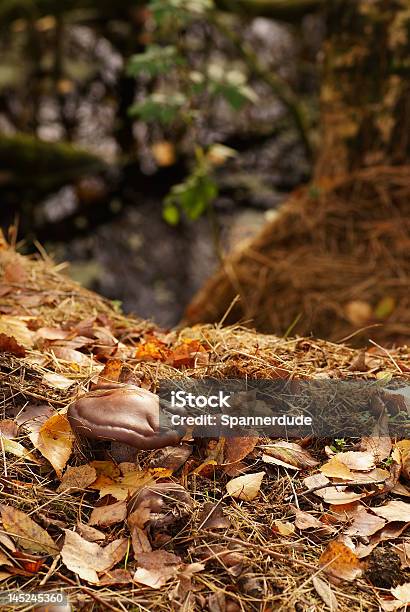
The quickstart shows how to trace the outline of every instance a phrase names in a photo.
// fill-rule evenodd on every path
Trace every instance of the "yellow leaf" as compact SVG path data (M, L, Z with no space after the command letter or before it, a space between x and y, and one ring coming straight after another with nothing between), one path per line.
M3 526L8 533L16 538L19 546L24 549L34 553L43 553L51 555L57 555L59 550L56 544L46 531L38 525L27 515L23 512L7 505L1 505L0 509Z
M61 414L56 414L49 418L39 430L38 437L35 446L41 453L51 464L60 478L71 454L74 440L74 435L71 429L70 425L66 416Z

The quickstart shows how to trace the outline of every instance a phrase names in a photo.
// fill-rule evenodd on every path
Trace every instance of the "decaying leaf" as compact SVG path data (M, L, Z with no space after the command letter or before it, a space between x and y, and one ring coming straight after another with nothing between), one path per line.
M310 454L307 450L303 448L298 444L284 441L281 441L270 445L262 447L265 454L269 455L278 459L299 469L304 469L317 466L318 462Z
M93 488L97 488L100 492L100 497L104 497L106 495L111 495L119 501L121 500L125 500L143 488L155 482L155 471L134 470L125 474L124 476L120 476L117 480L111 480L107 478L100 484L103 486L98 486L98 481L94 483ZM167 472L166 475L171 475L171 472Z
M316 591L323 602L327 605L331 612L336 612L338 609L338 602L336 597L329 583L318 576L314 576L312 579L312 583Z
M51 387L61 390L66 390L76 383L76 381L68 378L60 374L52 372L47 372L43 377L43 381Z
M359 506L353 516L353 522L344 533L351 536L356 536L367 537L372 535L383 528L386 523L384 519L371 513L363 506Z
M41 453L51 464L60 478L63 471L71 455L74 439L74 435L71 429L70 425L66 416L61 414L55 414L46 421L41 427L38 433L38 437L35 446Z
M326 463L320 467L320 471L326 476L330 478L351 479L353 475L351 470L343 463L339 459L337 454Z
M273 530L278 532L281 535L285 537L292 535L295 531L295 526L291 523L287 521L283 521L279 519L275 519L277 520L274 520L274 525Z
M405 583L395 587L391 589L391 593L394 598L389 600L383 599L380 600L381 607L387 612L392 611L399 610L406 607L410 604L410 583Z
M231 523L228 517L223 514L223 510L220 504L215 504L211 502L206 502L198 519L200 526L204 529L225 529L230 527Z
M79 522L76 526L76 531L86 540L90 542L103 542L106 538L106 534L88 525Z
M379 543L397 538L409 527L410 523L393 522L385 525L381 530L370 536L368 544L360 543L355 547L355 554L360 558L366 557L377 547Z
M295 516L295 527L301 530L313 529L320 534L329 535L335 532L335 528L330 525L325 524L315 517L310 513L301 510L297 508L294 508Z
M0 315L0 334L4 334L10 338L14 338L18 345L26 349L32 348L34 344L34 340L35 334L27 326L27 320L23 317L17 317L2 315Z
M0 352L10 353L18 357L24 357L26 353L25 348L20 344L18 342L14 337L6 335L5 333L0 333Z
M362 563L350 548L340 541L331 541L322 554L319 560L319 564L323 568L323 572L333 579L338 579L348 581L352 581L359 577L363 571L363 567Z
M157 452L152 462L150 463L151 467L159 467L172 470L174 472L178 470L187 460L191 455L193 450L192 446L185 444L178 446L172 446L161 449Z
M373 454L369 452L363 451L349 451L345 452L341 452L336 455L338 461L342 463L351 470L361 471L365 471L370 470L375 467L375 458Z
M410 522L410 504L400 500L392 500L386 504L387 505L371 509L374 513L390 522L394 521L397 522Z
M277 458L267 454L263 453L262 456L262 461L265 463L276 465L280 467L283 467L291 470L298 471L300 468L293 465L287 463Z
M45 530L36 523L25 513L13 507L2 504L0 508L1 515L4 529L15 538L19 546L25 550L35 553L41 553L49 555L54 555L58 554L59 550L57 545Z
M99 582L98 573L106 572L120 562L125 555L128 547L128 542L126 538L118 539L103 547L93 542L89 542L76 533L66 529L64 543L61 553L62 560L66 567L83 579L91 583L96 584Z
M95 468L92 465L86 464L75 467L68 467L57 490L58 492L62 492L68 490L72 493L76 491L83 491L96 480L97 476Z
M224 459L225 463L234 463L240 461L246 457L249 453L253 451L257 443L259 438L256 436L248 437L231 437L226 439L224 450Z
M158 550L147 553L140 553L137 558L138 567L133 577L134 581L152 588L157 589L161 588L168 580L176 575L181 565L181 558L171 553L161 550Z
M88 524L91 526L108 526L125 521L127 514L127 507L125 501L119 501L115 503L105 506L95 507L92 511Z
M227 483L226 488L229 495L239 499L250 501L256 498L259 492L262 481L265 475L265 471L262 471L257 473L244 475L231 480Z
M361 499L366 496L366 494L356 493L352 491L348 491L345 486L327 486L331 484L329 479L324 474L320 473L305 478L303 482L307 486L309 490L313 489L314 494L322 498L327 503L335 505L346 504Z

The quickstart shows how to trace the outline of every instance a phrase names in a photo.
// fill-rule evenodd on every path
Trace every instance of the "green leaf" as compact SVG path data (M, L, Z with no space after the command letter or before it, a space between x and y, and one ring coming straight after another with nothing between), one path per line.
M158 121L164 124L171 123L177 116L180 110L186 102L186 98L181 94L166 95L158 93L154 93L143 101L135 104L128 111L131 117L137 116L144 121Z
M163 210L163 217L166 222L170 225L174 226L178 224L180 219L180 214L178 209L176 205L170 204L165 204Z
M152 45L143 53L133 55L130 59L127 69L127 74L131 76L136 76L141 73L145 73L151 76L156 76L160 74L166 73L173 68L184 63L185 61L178 53L176 48L170 45L162 47L157 45Z

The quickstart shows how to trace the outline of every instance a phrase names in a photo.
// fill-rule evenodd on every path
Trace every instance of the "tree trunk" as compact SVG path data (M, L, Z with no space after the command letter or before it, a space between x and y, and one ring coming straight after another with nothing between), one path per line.
M327 22L328 33L323 48L321 100L321 144L316 165L316 177L344 175L356 169L370 165L403 164L410 157L410 82L400 74L410 69L409 54L410 0L379 0L372 2L365 0L351 0L329 3Z
M309 187L294 194L275 220L266 226L260 235L228 257L221 268L195 297L187 311L188 322L241 321L264 332L313 334L335 340L352 335L359 344L370 337L382 342L408 341L410 333L410 299L408 289L410 281L410 167L405 165L410 158L410 83L401 75L409 70L410 0L345 0L332 2L327 10L327 33L322 52L321 119L321 142L316 161L314 181Z

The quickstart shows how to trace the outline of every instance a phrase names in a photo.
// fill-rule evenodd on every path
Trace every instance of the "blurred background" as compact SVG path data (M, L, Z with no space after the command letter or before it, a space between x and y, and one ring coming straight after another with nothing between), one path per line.
M319 53L324 35L324 18L311 1L281 12L281 1L270 15L270 2L212 2L208 0L115 0L2 0L0 7L0 221L3 228L18 222L18 240L24 239L26 252L38 241L58 261L71 261L70 274L84 285L122 303L123 308L169 327L178 321L191 297L218 265L224 253L258 231L265 221L274 215L291 190L310 179L312 168L312 144L317 126ZM303 104L305 117L302 122L298 107Z
M124 309L168 327L176 324L186 312L189 322L246 321L265 332L311 334L336 340L376 329L379 341L402 342L410 337L410 162L410 0L82 0L1 0L0 9L0 221L2 228L17 227L13 237L24 251L44 248L56 261L70 261L70 274L84 285L121 304ZM291 193L292 206L281 208ZM234 248L240 255L236 260L228 255Z

